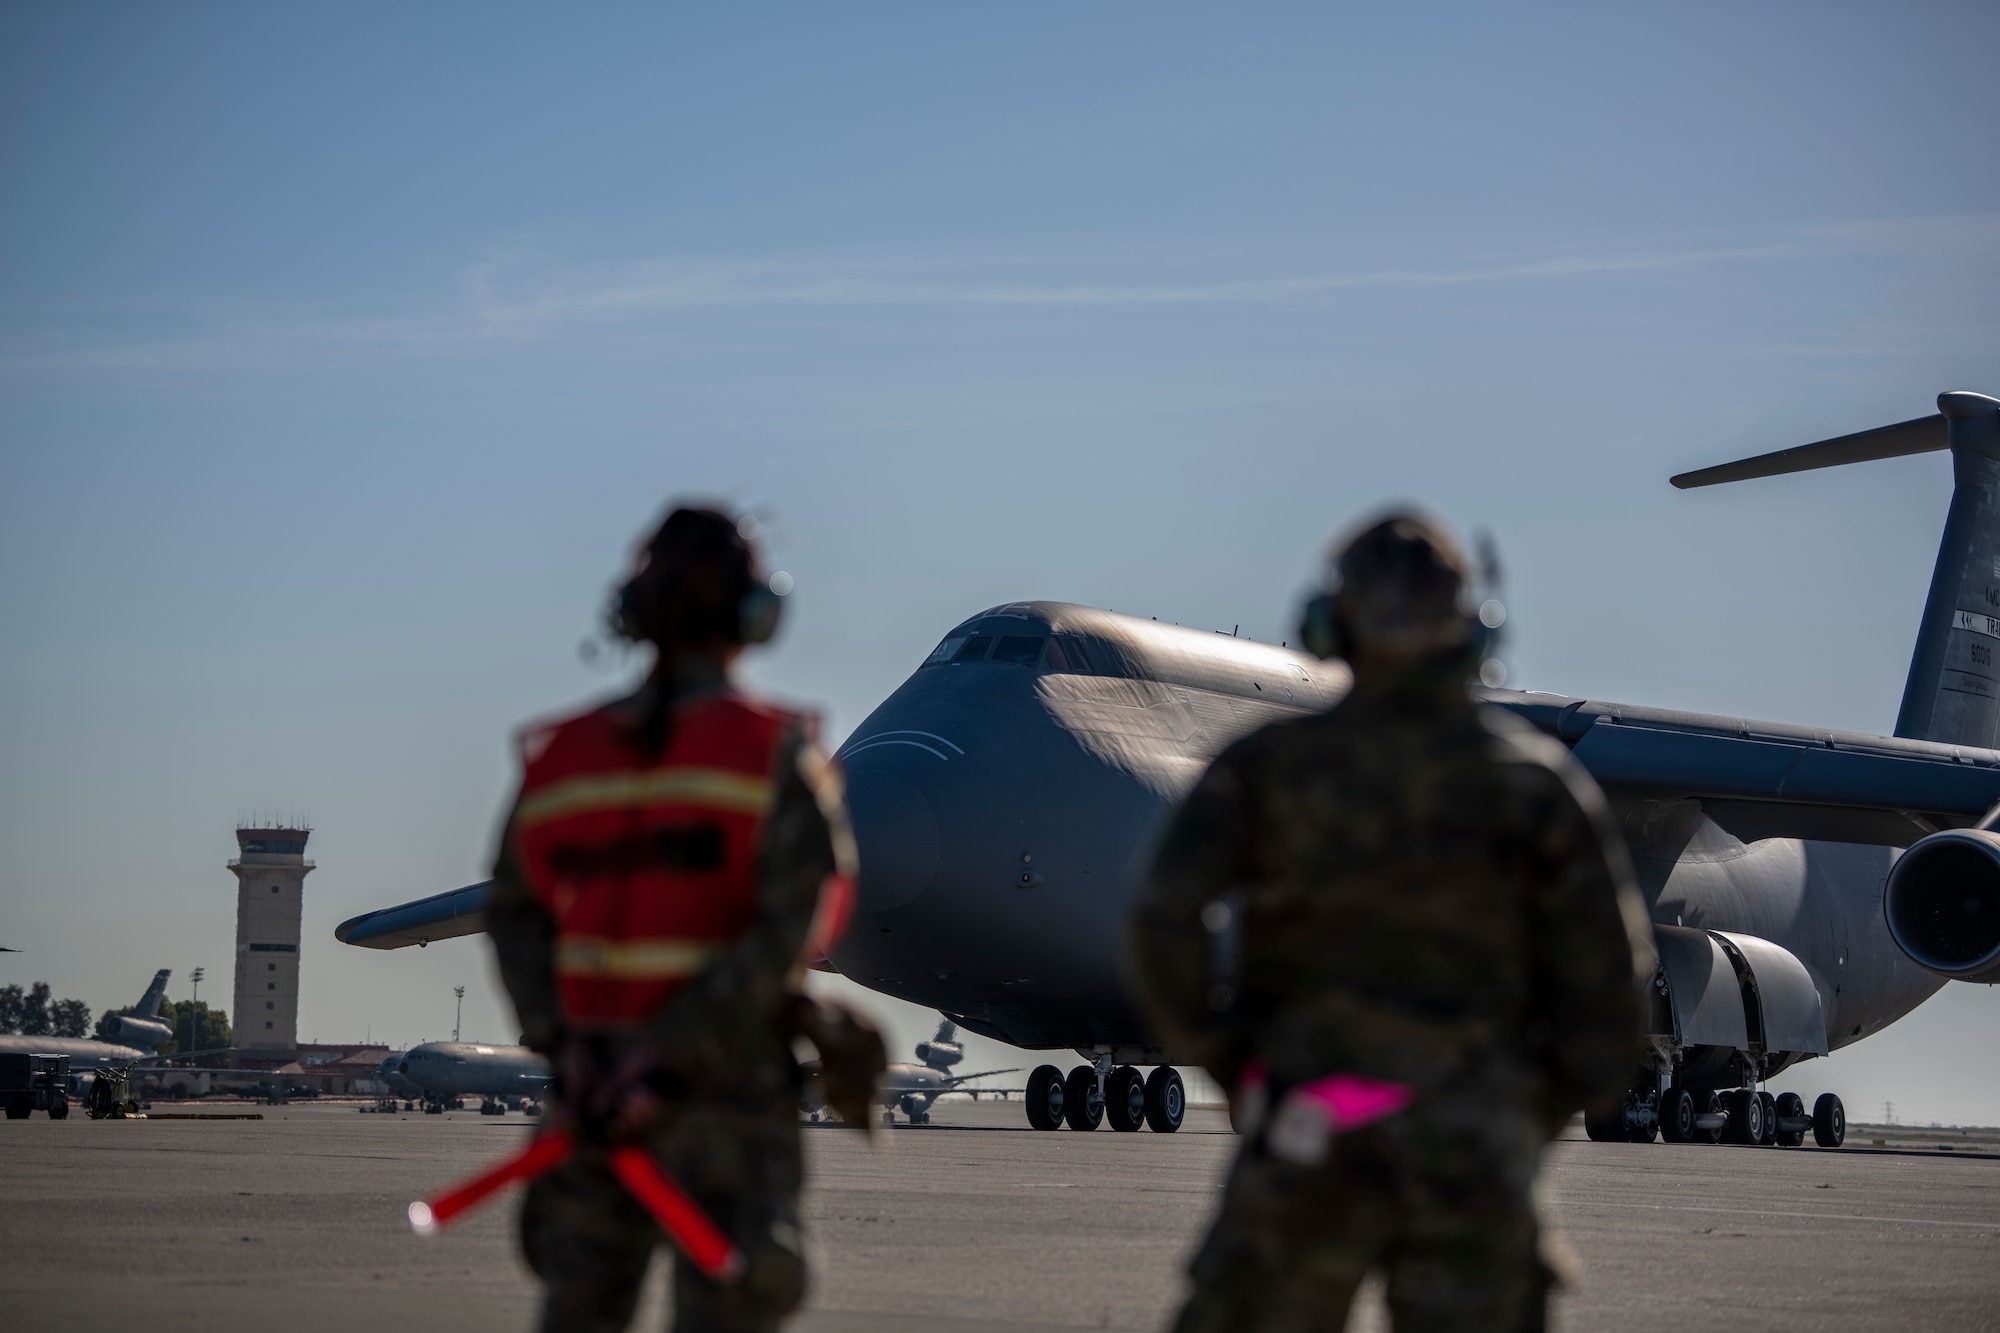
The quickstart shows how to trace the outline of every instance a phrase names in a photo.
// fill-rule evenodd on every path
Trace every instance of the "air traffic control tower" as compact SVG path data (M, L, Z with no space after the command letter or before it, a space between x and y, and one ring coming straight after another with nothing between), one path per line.
M235 1063L251 1066L280 1065L296 1059L303 882L315 865L303 857L310 829L284 827L237 828L240 856L226 864L239 880L233 1020Z

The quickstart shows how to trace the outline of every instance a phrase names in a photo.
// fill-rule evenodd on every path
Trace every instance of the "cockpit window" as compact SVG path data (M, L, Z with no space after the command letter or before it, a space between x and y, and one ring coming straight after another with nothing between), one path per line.
M950 661L966 641L967 635L955 635L945 638L922 665L927 666Z
M953 656L952 661L958 663L978 661L985 658L994 641L991 636L973 636L966 640L963 647Z
M1056 644L1066 659L1066 670L1080 674L1090 674L1097 671L1084 640L1079 636L1071 634L1061 634L1056 637ZM1054 664L1055 649L1051 650L1051 664Z
M1044 640L1039 636L1008 636L1000 638L992 656L992 660L1032 667L1040 657Z

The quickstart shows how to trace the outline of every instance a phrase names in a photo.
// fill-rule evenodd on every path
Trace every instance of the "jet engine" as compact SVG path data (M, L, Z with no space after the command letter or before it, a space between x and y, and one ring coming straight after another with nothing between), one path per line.
M1971 982L2000 983L2000 833L1977 828L1942 831L1919 840L1899 857L1889 873L1884 898L1886 925L1894 941L1915 963L1945 977Z
M964 1059L963 1044L937 1039L917 1044L915 1054L922 1063L933 1068L950 1068Z
M151 1050L173 1038L173 1030L167 1022L126 1015L111 1018L105 1025L105 1039Z

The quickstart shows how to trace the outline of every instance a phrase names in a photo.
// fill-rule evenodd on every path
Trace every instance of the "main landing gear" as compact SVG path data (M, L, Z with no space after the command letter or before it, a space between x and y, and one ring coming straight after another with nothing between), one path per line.
M1772 1094L1751 1088L1695 1089L1674 1083L1655 1094L1630 1094L1620 1111L1586 1116L1585 1131L1592 1141L1651 1142L1656 1132L1663 1142L1799 1147L1809 1131L1818 1147L1838 1148L1844 1143L1846 1124L1841 1098L1831 1093L1821 1094L1808 1115L1802 1097L1795 1093Z
M1159 1065L1147 1076L1132 1066L1112 1066L1107 1056L1094 1063L1075 1067L1065 1076L1055 1065L1042 1065L1030 1073L1025 1096L1029 1125L1038 1130L1054 1130L1066 1124L1074 1130L1092 1131L1107 1119L1116 1132L1135 1132L1144 1126L1158 1133L1173 1133L1183 1124L1186 1103L1185 1084L1175 1068Z

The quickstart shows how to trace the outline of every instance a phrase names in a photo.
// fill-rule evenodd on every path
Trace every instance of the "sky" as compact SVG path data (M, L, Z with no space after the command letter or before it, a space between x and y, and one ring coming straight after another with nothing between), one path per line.
M135 1000L155 967L208 968L205 998L228 1000L237 822L278 815L311 820L301 1037L406 1043L449 1036L459 983L468 1038L514 1035L481 940L381 955L332 942L346 916L484 878L519 726L620 688L637 663L596 643L606 592L670 497L713 497L761 516L772 561L797 579L780 640L749 667L757 686L818 708L833 741L853 730L959 618L998 601L1051 597L1281 640L1333 534L1388 499L1413 498L1496 540L1505 562L1510 683L1573 695L1886 733L1892 726L1951 484L1942 454L1681 494L1674 472L1930 413L1941 389L2000 390L2000 122L1989 92L2000 13L1988 5L1393 6L525 6L12 5L0 11L0 917L0 983L42 980L98 1009ZM1956 984L1900 1024L1810 1071L1862 1118L2000 1123L1999 993ZM935 1016L879 1002L902 1046Z

